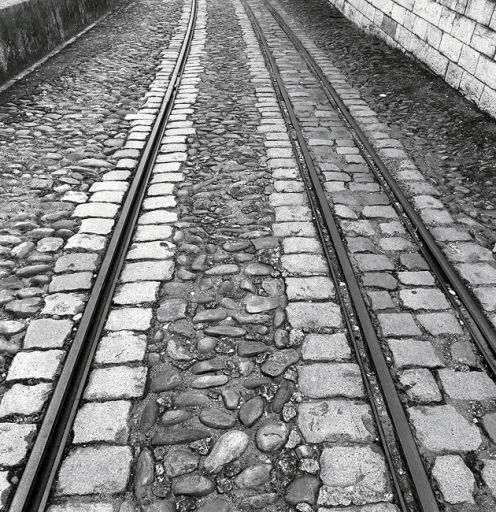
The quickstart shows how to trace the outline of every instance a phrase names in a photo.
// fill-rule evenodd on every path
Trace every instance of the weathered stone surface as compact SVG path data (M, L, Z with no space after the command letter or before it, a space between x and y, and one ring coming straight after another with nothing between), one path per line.
M259 449L265 452L270 452L278 450L284 446L289 434L286 424L280 421L275 421L269 420L261 425L258 429L256 435L256 444Z
M213 491L215 487L213 482L208 478L201 475L188 474L177 477L173 480L172 489L176 495L187 495L199 497L207 495Z
M340 327L342 321L340 309L338 305L330 302L317 303L301 302L293 302L288 305L287 312L289 322L294 329L301 329L305 331L317 331L326 328L333 328Z
M246 449L248 447L249 439L248 435L245 432L234 430L224 434L218 439L210 453L205 460L204 465L204 469L209 473L217 473L227 464L238 458Z
M209 336L217 336L221 337L223 336L232 337L236 338L244 336L246 333L246 329L238 327L227 325L219 325L214 327L209 327L204 329L204 333Z
M456 372L447 369L439 371L439 376L445 391L452 400L488 400L496 397L496 385L485 372Z
M115 364L136 361L143 361L146 350L146 337L140 334L138 335L130 331L116 331L111 332L100 340L95 357L95 362L102 364Z
M292 301L311 300L324 300L334 297L334 287L330 278L322 276L318 276L316 277L307 277L303 278L289 277L285 279L287 288L286 290L288 299Z
M238 344L238 355L241 357L251 357L269 351L271 348L264 343L260 342L244 341L240 341Z
M325 259L319 254L312 254L302 253L300 254L293 254L283 255L281 258L281 262L284 270L296 276L304 276L327 275L328 269Z
M91 288L92 278L93 276L91 272L78 272L70 274L55 275L50 283L49 288L50 293L79 290L86 290Z
M186 316L186 307L187 305L185 301L180 299L171 299L162 302L157 312L157 319L161 322L166 322L173 321L177 320Z
M19 352L14 358L9 369L6 381L17 380L37 379L48 380L54 379L60 364L64 356L64 352L60 350L50 350L46 351L41 351Z
M132 459L131 448L124 446L100 446L98 447L81 447L74 450L63 460L59 475L56 491L56 495L80 495L104 493L116 493L124 491L129 478Z
M383 333L386 336L404 336L419 335L422 333L415 323L412 315L408 313L383 313L378 315L378 320Z
M408 366L418 366L431 368L445 366L437 354L431 342L412 339L399 340L395 339L388 341L391 350L393 354L394 363L396 367L400 368Z
M202 504L198 509L198 512L230 512L231 508L229 502L222 498L216 498L214 499Z
M245 426L249 427L255 424L258 419L263 415L265 402L262 397L257 396L252 398L246 402L240 407L239 412L239 419Z
M27 450L34 438L36 431L36 425L32 424L0 423L0 464L7 466L13 466L19 464L26 456Z
M317 363L298 367L300 389L305 396L312 398L344 397L351 398L360 398L364 396L363 386L360 371L358 365L349 363Z
M412 399L420 403L439 402L443 398L437 384L431 372L427 369L418 369L406 370L400 375L400 382L405 388L407 395Z
M453 452L464 452L476 450L480 446L482 439L478 428L469 422L462 416L458 413L454 407L449 405L409 408L410 420L416 432L417 437L424 447L434 452L452 451Z
M151 377L150 388L153 392L157 392L168 391L174 389L179 386L182 382L181 376L178 371L171 367L165 367L158 369L154 369L154 373L156 371Z
M261 486L269 480L272 468L272 464L259 464L248 467L244 470L236 477L235 482L237 486L243 489L250 488L256 488Z
M20 384L15 384L3 395L0 405L0 417L4 417L13 414L30 415L39 413L49 396L52 386L52 384L42 383L31 386Z
M62 316L73 316L83 311L85 305L84 296L80 294L66 293L58 293L45 296L45 305L42 311L42 314Z
M320 485L318 477L307 475L296 477L288 486L285 493L285 498L288 503L292 505L296 505L299 503L307 503L312 505L316 503L317 499L317 496Z
M345 334L343 333L337 333L335 334L308 334L303 341L302 350L302 356L304 360L317 361L326 361L345 360L351 358L351 350Z
M484 460L484 467L482 471L482 477L484 481L491 491L493 495L496 495L496 460Z
M320 505L334 506L339 505L360 504L360 505L372 502L389 501L391 495L386 474L386 466L383 457L368 446L336 446L324 449L320 460L321 468L321 476L324 486L320 491L318 501Z
M106 329L112 331L128 330L145 331L150 328L152 317L152 310L149 308L130 308L116 309L112 309L107 320Z
M70 254L65 254L57 259L55 265L55 272L59 273L85 271L94 271L96 267L96 263L98 256L97 254L85 253L72 253Z
M152 437L152 445L169 445L184 444L203 439L210 436L210 432L206 429L192 428L182 428L175 430L170 429L162 430L158 430Z
M370 442L374 439L375 433L372 427L373 423L369 405L343 400L328 400L300 404L298 411L298 425L305 440L309 443L321 443L325 442L340 443L351 443Z
M188 448L184 447L175 447L170 449L164 457L163 462L166 473L168 476L173 477L179 476L183 474L191 472L197 469L200 459L199 455Z
M24 343L24 348L58 348L63 346L64 342L68 337L71 331L73 323L69 320L57 320L45 318L37 319L31 321L26 332Z
M123 305L132 305L146 303L155 301L158 293L160 282L156 281L139 281L137 282L125 283L118 286L113 299L114 304Z
M250 295L245 299L246 311L249 313L258 313L272 310L278 308L281 304L281 300L277 297L267 297L254 295Z
M283 373L286 368L295 363L299 360L300 356L298 351L294 349L283 349L285 350L280 350L273 353L271 355L261 367L261 372L272 377L278 376Z
M147 281L167 281L171 279L174 271L174 262L170 260L163 260L161 261L147 261L132 263L126 263L123 270L120 278L122 282Z
M88 400L130 398L137 398L143 395L147 373L147 369L142 367L114 366L114 367L95 369L91 372L88 384L84 393L84 397Z
M184 422L190 418L190 414L186 411L179 409L175 409L173 410L169 410L163 413L161 417L161 421L163 425L168 426L179 424Z
M236 423L236 419L228 413L220 409L204 409L200 414L199 418L202 423L209 427L221 429L225 429L232 428Z
M432 473L438 484L445 501L454 504L466 502L470 503L474 503L473 492L475 484L475 480L473 475L469 469L464 463L462 458L458 455L444 455L436 458Z

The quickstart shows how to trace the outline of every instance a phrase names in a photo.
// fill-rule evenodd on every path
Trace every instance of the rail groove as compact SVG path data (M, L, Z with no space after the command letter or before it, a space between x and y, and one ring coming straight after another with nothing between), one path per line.
M154 164L160 148L160 144L171 112L192 43L198 8L196 0L192 0L190 16L184 40L165 95L141 158L101 266L61 373L36 439L10 507L10 512L43 512L45 508L72 426L90 369L100 336L105 324L114 292L133 234Z
M440 510L406 415L392 378L369 312L363 297L346 248L342 239L327 199L294 109L275 60L258 21L246 0L242 0L251 22L269 68L275 86L280 96L296 138L292 140L296 154L301 153L303 162L298 159L300 170L308 169L302 176L306 185L310 205L315 215L319 233L322 238L326 231L330 238L355 311L361 333L372 362L387 410L393 426L403 460L408 470L416 508L423 512L435 512ZM378 420L377 425L400 506L403 511L412 510L408 504L399 480L392 458L391 448L385 440L383 428ZM368 377L364 372L364 364L361 359L356 332L349 328L352 341L366 387L370 389ZM378 418L377 406L371 394L370 398L374 417ZM326 250L331 275L336 278L328 250ZM347 327L351 327L350 320L346 319ZM336 290L339 290L339 282L336 282ZM325 238L322 245L326 247Z

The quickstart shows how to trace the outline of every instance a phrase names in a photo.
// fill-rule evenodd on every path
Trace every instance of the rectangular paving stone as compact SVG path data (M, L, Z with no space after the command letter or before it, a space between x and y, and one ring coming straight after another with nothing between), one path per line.
M445 313L426 313L417 315L417 318L420 323L429 333L434 335L447 334L462 334L463 331L455 316L450 313Z
M284 254L306 253L321 254L322 250L321 246L319 242L316 238L300 237L291 237L283 239L283 250Z
M304 360L317 361L328 361L345 360L351 358L351 350L347 339L345 333L325 334L317 334L313 333L307 335L304 340L302 346L302 356Z
M464 263L456 265L462 277L472 284L485 285L496 284L496 268L488 263L482 262L484 263Z
M72 215L74 217L86 218L91 217L114 218L119 210L119 205L108 203L100 203L95 202L91 203L88 203L77 205Z
M118 444L126 444L128 439L129 431L128 420L131 407L131 402L127 401L109 401L100 403L85 403L79 410L76 417L73 428L74 434L73 443L78 444L96 442L106 442Z
M486 373L473 371L469 372L457 372L447 369L438 371L439 377L445 391L452 400L470 400L479 401L492 399L496 397L496 385Z
M314 303L306 302L292 302L287 307L287 313L289 322L293 329L301 329L305 331L318 331L324 328L333 328L340 327L342 322L341 312L339 306L331 302Z
M319 276L315 277L289 277L285 278L286 288L286 293L290 301L300 300L321 300L333 298L335 294L333 282L329 277Z
M331 398L335 397L360 398L364 396L362 379L358 365L351 363L317 363L298 367L299 380L298 381L300 389L304 396L311 398Z
M329 506L374 503L391 500L391 492L384 457L369 446L332 446L323 450L320 460L321 471L320 476L324 485L319 491L318 504Z
M96 262L98 258L98 254L84 253L72 253L70 254L66 254L58 258L55 264L55 272L60 273L71 271L94 271L96 268Z
M152 315L152 308L138 308L128 307L130 308L112 309L109 315L105 328L110 331L128 330L145 331L149 329L151 325Z
M143 225L137 227L134 237L134 242L163 241L171 238L173 233L173 229L171 225Z
M282 223L275 223L272 225L273 235L277 237L316 237L317 235L316 230L314 226L311 222L286 222Z
M14 384L11 388L6 391L1 400L0 405L0 418L13 414L25 415L26 416L39 413L42 409L51 392L52 385L47 383L42 383L31 386L22 384Z
M131 463L133 459L131 448L126 446L90 446L77 448L69 453L62 463L55 493L59 496L64 495L114 494L125 491L130 475Z
M63 504L53 505L48 508L48 512L113 512L114 510L113 504L109 503L79 503L72 501Z
M138 282L125 283L118 286L113 299L114 304L123 305L132 305L150 302L154 302L157 298L160 282L158 281L136 281Z
M147 373L147 369L143 367L114 366L106 368L95 369L91 372L88 384L84 392L84 398L87 400L109 400L118 399L137 398L143 395Z
M54 379L60 364L65 354L60 350L46 350L42 351L38 351L20 352L16 354L12 362L7 375L6 381L35 379L46 380L52 380Z
M80 233L89 233L93 234L106 235L111 232L115 222L113 219L99 218L87 218L82 220L79 230Z
M308 443L322 443L326 442L337 443L350 443L373 442L375 435L372 418L369 405L346 400L325 400L327 401L306 402L299 404L297 422L304 439Z
M133 263L126 263L120 277L120 282L151 281L157 280L162 281L167 281L172 278L174 269L174 262L170 260L164 260L162 261L148 261Z
M32 442L37 429L35 424L0 423L0 464L4 466L14 466L20 463L26 456L28 447Z
M310 210L308 206L302 206L292 205L290 206L279 206L274 208L275 214L275 218L276 222L308 221L312 218Z
M131 331L116 331L111 332L100 340L95 357L95 364L118 364L143 360L146 352L146 336L141 334L136 334Z
M285 206L285 205L289 206L293 205L293 206L306 204L306 198L305 194L301 193L274 193L270 195L269 200L270 204L274 207Z
M67 339L71 332L73 323L69 320L58 320L45 318L32 320L28 326L24 340L23 348L58 348L63 346L65 340Z
M428 369L422 368L412 369L404 370L399 377L401 384L405 387L405 391L409 398L413 400L417 403L425 403L440 402L442 398L439 388L432 374Z
M91 288L93 274L90 272L78 272L70 274L55 275L50 283L49 288L50 293L80 290L87 290Z
M328 268L326 260L320 254L314 254L302 253L300 254L290 254L281 256L281 263L284 270L291 274L301 276L324 275L328 275Z
M354 257L360 269L365 272L368 271L375 271L394 270L395 267L391 260L386 256L378 254L363 254L359 253L354 255Z
M398 368L409 366L415 366L435 368L444 366L444 364L437 354L432 344L428 341L424 341L412 339L390 339L388 343L393 356L395 366Z
M168 242L162 241L153 241L149 242L133 243L126 257L127 260L138 260L142 259L147 260L163 260L172 258L174 254L174 246Z
M98 252L104 249L107 240L105 236L93 234L85 233L78 233L69 238L66 243L65 249L69 249Z
M405 271L403 272L398 272L398 278L400 282L406 285L429 286L433 286L435 283L434 277L431 272L425 271Z
M379 323L384 336L404 336L419 335L422 333L415 323L412 315L408 313L382 313L378 315Z
M448 308L449 304L443 292L435 288L414 288L410 289L404 289L400 290L399 295L404 307L415 310L421 310L425 309L430 310L439 310Z
M175 222L177 221L177 213L167 210L161 210L154 210L148 211L144 213L139 217L138 222L139 225L156 224L161 224L159 225Z

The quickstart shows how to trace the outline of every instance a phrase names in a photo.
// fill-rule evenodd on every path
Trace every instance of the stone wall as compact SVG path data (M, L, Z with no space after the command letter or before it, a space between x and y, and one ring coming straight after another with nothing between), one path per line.
M373 33L386 40L389 44L415 56L483 110L496 118L496 0L328 0L334 5L348 18L367 31Z
M0 0L0 85L10 78L38 60L104 14L117 0Z

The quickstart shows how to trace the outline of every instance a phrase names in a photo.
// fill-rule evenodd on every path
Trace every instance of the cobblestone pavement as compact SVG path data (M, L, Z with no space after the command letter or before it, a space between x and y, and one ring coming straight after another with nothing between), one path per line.
M347 81L354 85L367 103L377 114L379 120L391 127L394 138L399 138L418 167L440 193L441 199L452 215L477 233L478 241L491 250L496 243L496 122L477 109L444 82L397 50L392 49L379 39L365 34L343 17L324 0L310 0L303 3L295 0L284 0L280 3L297 19L300 26L305 28L309 36L331 61L337 65Z
M201 0L192 49L107 322L50 503L49 512L233 512L238 510L388 512L398 511L390 477L362 379L311 214L282 112L256 39L240 0ZM347 130L289 41L259 0L249 0L271 46L350 252L437 496L447 511L492 511L496 504L496 388L465 328L446 299L355 146ZM16 218L5 239L5 284L13 283L5 294L4 344L17 347L5 361L6 375L0 406L0 455L2 500L7 501L10 485L15 484L58 368L129 181L162 98L183 34L191 3L150 3L147 26L153 51L134 81L138 94L117 113L107 114L120 128L106 145L108 127L99 130L92 121L85 132L96 148L70 166L64 147L50 163L54 183L35 196L37 205L70 203L58 219L72 224L57 226L30 245L36 217ZM342 74L286 12L287 19L330 78L409 193L424 218L492 314L496 283L492 254L449 216L436 189L423 178L397 139ZM31 314L22 317L10 309L27 285L39 287ZM83 177L57 192L58 179L77 173ZM29 248L19 266L11 253L20 246ZM134 16L145 4L134 4L117 16ZM18 269L42 264L44 269L25 276ZM69 122L71 135L82 123L78 115ZM151 48L131 45L137 51L150 54ZM10 177L22 181L24 168ZM138 55L131 56L129 66L138 64ZM121 84L130 84L128 69ZM27 187L13 182L20 194ZM92 181L81 184L88 172Z

